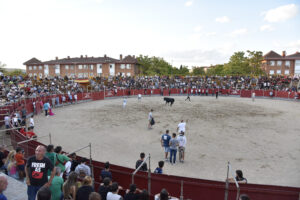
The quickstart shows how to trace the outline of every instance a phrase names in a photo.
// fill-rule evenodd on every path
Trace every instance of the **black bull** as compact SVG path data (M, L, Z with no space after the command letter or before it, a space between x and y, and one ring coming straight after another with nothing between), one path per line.
M164 101L166 101L166 104L169 104L169 102L171 107L175 101L175 99L173 98L164 97Z

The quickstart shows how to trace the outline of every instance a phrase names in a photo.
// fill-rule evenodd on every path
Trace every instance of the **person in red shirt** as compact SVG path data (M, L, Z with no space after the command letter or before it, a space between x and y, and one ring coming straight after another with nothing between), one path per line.
M22 127L19 131L20 133L26 137L26 133L24 127Z
M29 138L36 138L37 137L35 133L34 133L32 128L30 127L29 126L27 133L26 131L26 136Z
M15 157L17 168L20 180L23 181L25 173L24 169L25 171L24 165L25 167L24 154L24 150L22 148L18 147L17 146Z

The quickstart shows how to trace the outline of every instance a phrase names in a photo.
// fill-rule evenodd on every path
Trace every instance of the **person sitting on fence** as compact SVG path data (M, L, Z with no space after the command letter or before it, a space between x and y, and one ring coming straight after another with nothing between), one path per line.
M25 165L24 154L25 153L23 149L19 147L17 147L15 157L17 169L19 177L20 180L23 181L25 175L24 166Z
M143 162L145 157L145 153L141 152L143 153L140 153L140 159L136 161L136 170ZM143 171L147 171L148 170L146 161L141 168L138 170Z
M109 172L110 164L109 162L106 162L104 166L104 168L101 172L101 176L100 174L101 178L101 180L104 180L104 178L109 177L112 181L112 175L110 171Z
M75 173L78 175L80 175L80 171L84 172L86 176L91 176L91 170L89 166L87 164L88 160L86 158L82 158L81 162L82 163L78 165L75 169Z
M242 170L236 170L236 177L235 178L238 183L247 183L247 179L243 177L243 174ZM233 178L229 178L228 180L229 182L234 183L235 182Z
M26 137L29 138L35 138L38 136L33 132L33 128L31 127L29 127L27 132L25 132Z
M166 189L162 189L160 193L155 195L154 200L179 200L178 198L170 196Z
M164 161L160 161L158 162L158 166L154 171L154 173L159 174L163 174Z
M107 194L110 190L111 192L111 186L112 182L110 178L108 177L107 177L103 179L103 182L98 189L98 192L101 196L102 200L106 200Z
M118 183L117 182L113 182L115 183L112 183L111 188L111 192L110 190L107 194L106 200L121 200L123 199L121 195L118 194L119 190L123 188L119 187Z

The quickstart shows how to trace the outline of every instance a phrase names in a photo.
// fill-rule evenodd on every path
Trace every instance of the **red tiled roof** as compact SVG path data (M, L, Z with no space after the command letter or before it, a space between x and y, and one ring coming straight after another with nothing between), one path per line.
M37 64L41 64L43 63L39 60L35 58L33 58L29 60L22 64L26 65Z
M300 52L296 52L296 53L286 56L286 58L291 58L300 59Z
M49 60L51 61L42 62L45 64L72 64L89 63L93 64L100 63L114 63L120 61L118 60L113 58L107 57L77 57L73 58L66 58L54 60Z
M119 61L119 63L123 63L128 64L126 63L130 64L133 64L137 63L137 59L129 55L127 56L123 59Z

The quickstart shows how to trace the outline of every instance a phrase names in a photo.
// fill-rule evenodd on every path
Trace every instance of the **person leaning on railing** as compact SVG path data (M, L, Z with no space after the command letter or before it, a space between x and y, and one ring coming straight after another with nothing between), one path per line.
M160 193L155 195L154 200L179 200L178 198L174 197L171 196L166 189L162 189Z
M247 183L247 179L243 177L243 173L242 170L236 170L236 177L235 178L238 183ZM230 183L234 183L235 182L233 178L228 178L228 180Z

